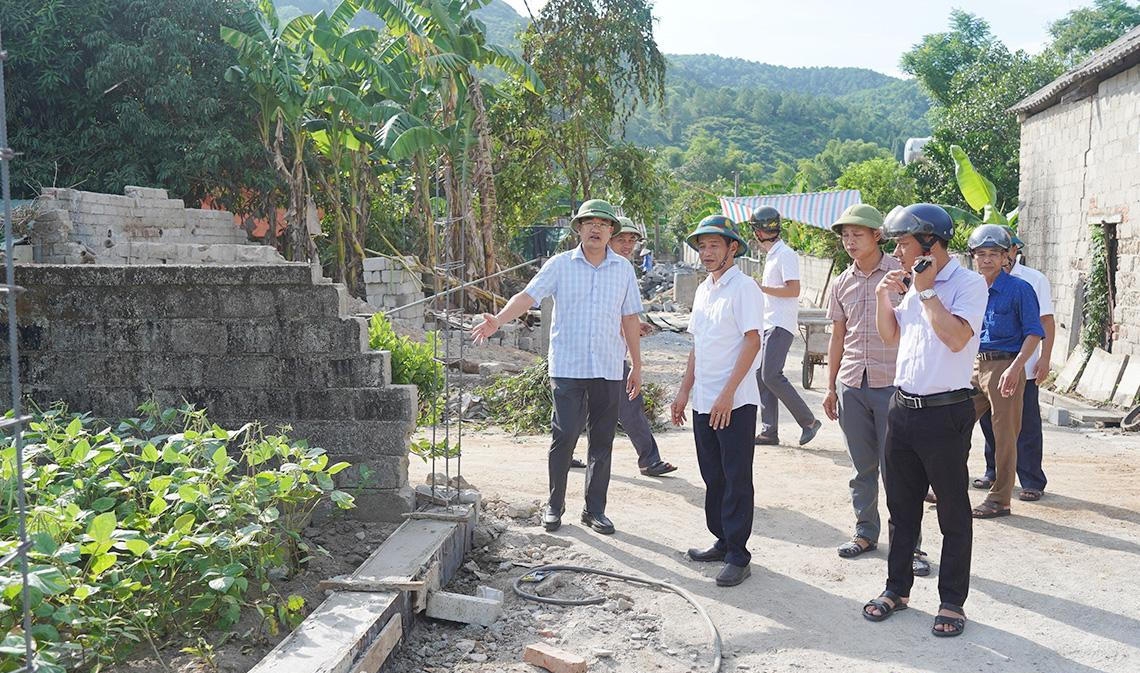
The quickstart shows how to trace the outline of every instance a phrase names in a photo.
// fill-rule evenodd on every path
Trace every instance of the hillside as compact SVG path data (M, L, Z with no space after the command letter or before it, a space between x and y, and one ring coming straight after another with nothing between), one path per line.
M839 67L793 68L707 54L691 55L668 55L666 112L638 110L627 125L626 136L632 142L647 147L687 149L691 137L704 132L745 152L748 162L761 165L765 171L772 171L781 163L814 156L832 139L861 139L882 145L901 158L903 145L908 137L929 135L930 129L923 116L930 105L913 80L900 80L865 68ZM493 0L475 13L486 24L489 41L518 48L517 33L528 21L502 0ZM277 0L278 6L313 12L333 6L337 0Z

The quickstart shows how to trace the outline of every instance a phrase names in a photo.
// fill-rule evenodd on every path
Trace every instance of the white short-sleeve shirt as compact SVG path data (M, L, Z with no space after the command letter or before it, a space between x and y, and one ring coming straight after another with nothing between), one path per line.
M724 389L741 353L745 333L754 330L762 334L764 328L763 313L763 295L755 281L733 265L715 282L710 274L697 288L688 330L694 336L694 383L692 395L692 408L697 413L708 413L716 399ZM759 405L760 400L755 371L759 368L760 357L758 352L748 373L742 380L734 393L733 409L749 404Z
M985 278L976 272L965 269L956 260L952 260L937 273L933 288L944 307L952 314L965 320L974 332L965 347L955 353L938 337L929 321L913 286L909 290L895 311L900 333L896 370L895 385L907 393L914 395L928 395L966 388L970 388L975 359L980 345L979 335L990 293Z
M1016 262L1010 274L1026 281L1032 286L1038 299L1040 317L1054 315L1054 310L1050 284L1045 276L1040 271ZM1028 380L1033 380L1035 376L1035 368L1041 355L1042 343L1037 348L1027 361L1025 369Z
M800 267L798 255L781 240L778 240L767 254L765 260L762 285L766 287L785 287L789 281L800 281ZM798 329L799 297L776 297L762 293L765 308L763 317L767 327L780 327L795 335Z

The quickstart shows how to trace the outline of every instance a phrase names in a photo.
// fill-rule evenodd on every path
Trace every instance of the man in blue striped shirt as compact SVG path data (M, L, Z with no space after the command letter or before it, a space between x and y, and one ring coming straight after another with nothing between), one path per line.
M549 295L555 299L548 358L554 405L551 446L548 456L549 499L542 519L547 531L559 529L565 505L567 477L576 441L584 428L588 429L588 458L585 481L585 506L580 520L598 533L613 534L614 525L605 515L613 441L617 424L619 395L634 399L640 394L641 371L639 314L643 311L634 270L627 260L610 249L608 242L622 227L610 204L597 198L584 202L570 224L580 237L580 246L549 259L521 293L515 294L497 314L483 314L483 321L471 330L477 344L494 334L505 323L515 319ZM630 372L622 391L623 363L627 347L630 357Z

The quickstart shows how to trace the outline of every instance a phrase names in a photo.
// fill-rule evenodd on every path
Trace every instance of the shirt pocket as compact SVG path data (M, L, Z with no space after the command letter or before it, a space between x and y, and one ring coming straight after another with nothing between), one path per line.
M991 342L1020 338L1021 334L1018 315L1011 305L1000 305L986 312L983 327Z

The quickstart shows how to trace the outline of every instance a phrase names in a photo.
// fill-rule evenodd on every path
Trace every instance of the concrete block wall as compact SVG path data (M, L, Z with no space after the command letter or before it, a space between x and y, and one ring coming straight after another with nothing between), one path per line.
M395 313L389 311L425 298L419 274L414 273L398 260L385 257L372 257L364 260L363 265L366 298L368 303L377 310L385 312L389 319L405 320L422 327L425 313L426 303ZM414 257L408 256L405 260L410 264L416 261Z
M118 264L210 263L215 264L278 263L285 261L272 247L249 242L244 231L236 225L232 214L225 211L186 208L183 201L169 198L165 190L128 186L123 196L57 188L44 188L36 203L37 215L30 231L35 262L75 264L85 263Z
M354 517L395 521L415 504L407 482L408 440L416 419L416 387L392 385L389 353L368 350L367 319L346 316L348 296L345 287L314 279L308 264L285 263L269 265L18 265L15 281L26 289L18 301L20 368L24 394L42 406L62 399L72 409L109 417L132 416L137 406L151 398L163 405L179 405L184 399L206 409L211 419L227 428L258 420L269 430L291 425L290 435L326 449L333 461L346 460L354 465L337 478L358 497ZM8 377L6 358L0 366L0 378Z
M1055 360L1062 363L1079 338L1083 289L1091 263L1089 220L1118 219L1117 232L1119 241L1117 283L1118 297L1114 321L1118 329L1112 352L1131 355L1140 353L1140 314L1131 309L1140 303L1140 224L1136 217L1140 210L1140 65L1101 82L1097 94L1079 101L1058 104L1022 121L1020 198L1022 203L1018 235L1025 241L1028 264L1044 272L1052 285L1058 331Z

